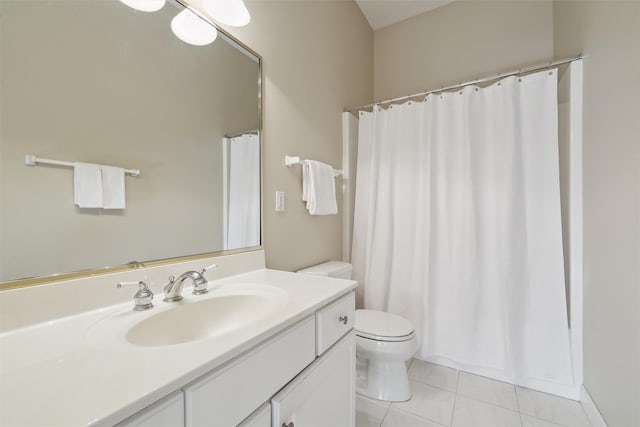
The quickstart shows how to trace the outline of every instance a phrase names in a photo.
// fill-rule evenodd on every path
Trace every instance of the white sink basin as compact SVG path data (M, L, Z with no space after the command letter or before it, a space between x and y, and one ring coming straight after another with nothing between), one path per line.
M272 312L268 299L259 295L228 295L182 305L158 313L138 323L130 329L126 336L127 341L139 346L157 346L178 344L202 339L230 332L242 327Z
M102 348L153 347L183 344L218 337L251 326L275 312L286 304L288 298L287 293L278 288L266 285L236 284L211 290L205 295L191 295L189 288L183 291L184 300L172 303L161 302L161 295L154 298L155 307L142 313L130 310L122 311L101 320L90 328L86 337L89 342Z

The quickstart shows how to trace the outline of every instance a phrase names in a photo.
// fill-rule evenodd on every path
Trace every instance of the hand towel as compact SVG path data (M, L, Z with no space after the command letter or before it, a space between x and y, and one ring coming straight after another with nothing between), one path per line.
M337 214L337 204L336 200L334 171L333 167L321 162L311 160L307 160L308 170L307 195L307 209L311 215L322 215Z
M126 205L125 198L125 176L124 169L119 167L105 166L101 166L102 174L103 209L125 209Z
M102 174L101 166L95 164L76 162L74 165L74 203L81 208L103 208Z
M308 163L306 160L302 165L303 180L302 187L303 185L302 192L302 200L306 202L309 200L309 168Z

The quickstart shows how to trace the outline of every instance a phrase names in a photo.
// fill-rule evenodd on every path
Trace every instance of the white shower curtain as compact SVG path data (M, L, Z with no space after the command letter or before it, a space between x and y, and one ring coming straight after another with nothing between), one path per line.
M577 398L572 376L564 282L560 208L557 129L557 75L555 69L522 77L511 77L485 88L467 87L459 92L428 96L424 102L412 102L360 113L355 213L352 258L355 279L364 285L364 307L403 315L415 323L420 346L416 357L568 397Z
M224 228L224 249L229 250L260 245L260 151L259 136L254 134L246 134L232 138L224 138L223 143L223 156L225 165L223 169L224 183L223 224Z

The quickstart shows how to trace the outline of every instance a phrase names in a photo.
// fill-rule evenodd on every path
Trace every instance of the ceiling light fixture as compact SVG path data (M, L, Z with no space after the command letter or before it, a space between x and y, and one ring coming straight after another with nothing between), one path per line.
M184 9L173 18L171 22L171 28L174 34L183 41L191 45L202 46L212 43L217 38L217 31L215 27L208 23L188 9Z
M159 10L163 8L167 0L118 0L122 3L136 10L144 12L154 12Z
M247 25L250 21L250 15L245 5L242 0L204 0L203 5L205 10L210 17L224 25L233 26L237 27Z

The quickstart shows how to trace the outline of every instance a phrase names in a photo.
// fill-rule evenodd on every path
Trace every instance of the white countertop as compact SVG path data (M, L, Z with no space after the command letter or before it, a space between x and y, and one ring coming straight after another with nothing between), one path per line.
M209 282L210 294L244 284L268 285L282 289L288 298L280 309L263 319L236 331L211 338L175 345L158 347L112 346L110 342L96 344L87 338L87 333L95 324L119 313L131 312L131 316L149 317L171 303L164 303L160 294L153 299L156 307L146 312L132 312L132 301L0 334L0 426L59 426L111 425L122 420L171 392L180 388L310 314L333 299L354 289L357 282L264 269ZM187 287L183 292L186 303L197 300L200 296L193 295Z

